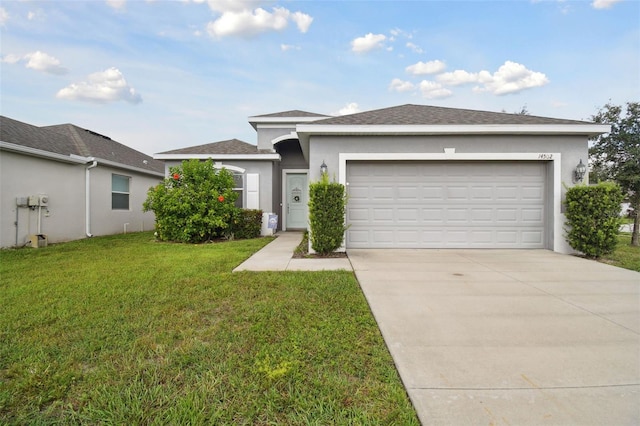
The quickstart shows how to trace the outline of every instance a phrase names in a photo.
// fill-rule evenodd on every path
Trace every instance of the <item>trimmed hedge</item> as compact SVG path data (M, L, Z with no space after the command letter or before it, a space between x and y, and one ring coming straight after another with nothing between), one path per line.
M325 255L334 251L342 245L344 234L346 230L345 221L345 214L346 202L345 189L343 185L335 182L330 182L326 172L319 182L311 183L309 187L309 204L310 236L312 249L321 255Z
M261 232L263 210L245 209L239 209L234 217L232 227L232 231L234 239L247 239L259 237Z
M617 243L617 237L621 223L620 212L620 205L623 200L623 195L619 186L611 182L605 182L594 186L579 185L568 189L566 195L567 240L571 247L590 257L597 258L610 253L614 251Z

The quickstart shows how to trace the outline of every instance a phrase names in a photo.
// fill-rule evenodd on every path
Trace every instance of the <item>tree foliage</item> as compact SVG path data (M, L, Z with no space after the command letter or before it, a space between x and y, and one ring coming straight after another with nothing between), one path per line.
M640 214L640 102L628 102L624 112L622 106L615 105L608 103L597 112L592 118L593 122L611 124L611 132L597 137L593 139L594 143L589 151L592 169L592 179L596 181L612 180L619 184L624 194L628 198L634 210L634 223L632 237L632 245L639 245Z
M146 200L143 205L143 211L153 211L156 219L156 229L158 240L196 243L232 234L232 220L237 217L237 208L234 203L239 194L233 191L234 185L233 175L225 169L214 169L212 161L189 160L176 167L171 167L169 175L163 182L149 189Z
M346 230L345 221L345 214L346 202L345 189L343 185L335 182L330 182L326 173L324 173L320 181L311 183L309 189L309 207L310 233L311 247L317 252L325 255L338 249L342 244Z
M567 240L572 247L588 256L597 258L610 253L615 249L621 221L619 213L623 197L619 186L612 182L605 182L594 186L580 185L569 188L566 194Z

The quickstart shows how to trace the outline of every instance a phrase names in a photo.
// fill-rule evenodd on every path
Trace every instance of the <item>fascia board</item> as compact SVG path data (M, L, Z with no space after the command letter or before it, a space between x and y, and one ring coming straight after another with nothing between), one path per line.
M274 153L272 154L156 154L152 157L157 160L185 160L194 159L205 160L209 159L216 160L259 160L278 161L281 159L280 154Z
M6 142L0 141L0 149L32 156L62 162L77 164L84 164L87 162L86 158L73 155L65 155L29 147Z
M128 165L98 158L95 158L99 165L103 165L107 166L136 172L149 175L163 178L165 176L164 173L152 171L150 170Z
M296 127L296 131L301 137L305 138L311 135L442 135L462 135L471 134L475 135L490 134L514 134L521 135L525 134L536 135L579 135L592 136L610 132L612 126L600 124L552 124L530 125L422 125L325 125L301 124Z

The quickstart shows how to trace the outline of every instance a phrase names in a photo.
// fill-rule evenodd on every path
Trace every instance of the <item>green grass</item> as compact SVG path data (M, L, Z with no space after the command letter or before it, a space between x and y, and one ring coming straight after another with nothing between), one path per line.
M262 239L200 245L157 243L149 232L90 239L36 249L0 250L0 424L282 424L419 424L366 302L352 273L342 272L231 273L232 269L270 240Z
M616 249L612 254L601 257L599 260L605 263L624 268L640 272L640 247L630 245L631 239L631 233L620 233L618 236L618 241Z

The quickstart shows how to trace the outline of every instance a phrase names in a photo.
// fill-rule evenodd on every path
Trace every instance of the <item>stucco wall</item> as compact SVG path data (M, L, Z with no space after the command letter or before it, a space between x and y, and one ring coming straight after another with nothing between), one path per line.
M40 233L47 235L49 243L68 241L86 238L86 205L85 201L86 185L86 165L65 163L4 151L0 151L0 158L0 241L1 247L24 246L29 240L29 235L38 233L38 216L40 212ZM99 165L91 170L91 233L96 236L123 233L124 223L128 223L128 231L152 230L154 226L154 213L142 213L142 204L145 199L148 188L158 183L161 179L146 175ZM111 210L111 173L114 173L131 177L130 186L130 211ZM34 209L16 206L16 198L46 193L49 197L49 208Z
M158 184L162 179L122 169L100 166L90 170L91 190L91 202L90 233L96 236L116 234L125 232L125 223L127 232L149 231L154 229L155 219L153 212L143 213L142 206L146 198L148 189ZM129 210L112 210L112 174L130 177L129 188L130 193L129 202Z
M84 166L80 164L72 164L52 161L0 150L0 224L0 237L1 247L24 246L29 240L29 235L37 233L38 214L40 210L16 206L16 198L40 194L49 194L49 210L42 208L40 212L40 232L48 236L50 243L84 238ZM16 221L16 209L18 214Z
M281 136L285 135L289 135L296 130L294 125L287 126L272 128L268 128L260 127L257 131L257 145L259 149L273 149L272 140Z

